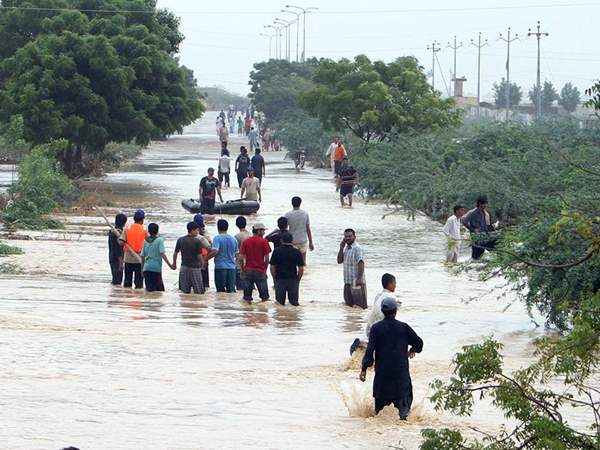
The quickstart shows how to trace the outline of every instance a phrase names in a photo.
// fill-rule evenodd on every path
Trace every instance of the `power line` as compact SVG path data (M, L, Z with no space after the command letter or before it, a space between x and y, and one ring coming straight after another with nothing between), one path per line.
M476 11L511 10L547 8L594 7L600 6L600 2L563 3L528 5L510 5L482 7L433 8L398 9L380 10L326 10L314 11L313 14L324 15L385 14L435 13L461 12ZM70 8L57 8L25 6L1 6L0 10L19 10L52 11L60 12L65 11L76 11L94 13L121 13L144 14L155 14L156 10L93 9L93 8L80 9ZM276 14L280 11L183 11L169 10L175 14L221 15L261 15Z

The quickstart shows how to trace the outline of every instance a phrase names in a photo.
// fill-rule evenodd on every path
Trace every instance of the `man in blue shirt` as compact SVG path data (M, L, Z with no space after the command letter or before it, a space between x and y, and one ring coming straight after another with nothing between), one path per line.
M215 269L214 273L215 279L215 284L217 292L236 292L236 256L238 249L238 244L236 239L227 233L228 229L228 222L221 218L217 223L217 229L219 234L213 238L212 248L218 252L214 258L215 264Z

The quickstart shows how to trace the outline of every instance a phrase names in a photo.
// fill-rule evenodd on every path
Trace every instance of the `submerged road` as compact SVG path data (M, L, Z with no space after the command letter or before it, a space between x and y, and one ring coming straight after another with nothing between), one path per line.
M511 349L506 364L515 368L528 360L535 329L519 303L503 311L511 298L500 300L488 292L495 284L478 282L474 274L453 275L443 264L445 244L440 225L421 217L411 222L401 215L381 219L386 207L356 200L354 209L341 209L329 171L308 168L297 174L291 162L283 160L283 153L266 153L267 175L263 184L263 203L257 216L249 218L275 228L277 218L291 208L290 197L300 195L311 218L316 250L308 255L309 265L301 285L301 308L279 307L270 302L246 306L239 294L181 295L176 288L177 274L163 265L166 293L150 294L111 286L106 247L106 228L99 217L70 214L66 231L33 233L39 240L18 242L26 253L13 259L27 270L24 275L0 277L0 384L0 447L14 449L58 449L71 445L84 449L212 449L237 448L276 449L325 448L334 449L417 448L422 428L444 426L466 428L471 425L491 430L504 421L483 406L475 418L461 420L434 412L426 397L431 395L428 385L435 377L449 377L451 357L463 346L493 334ZM372 417L370 390L373 371L365 384L359 383L356 362L348 359L348 346L355 337L364 335L365 312L342 305L342 270L335 260L344 227L353 227L365 252L369 303L380 289L380 276L387 271L398 276L399 319L408 322L425 341L424 352L411 361L415 401L413 414L406 423L399 423L395 411L386 409L379 417ZM89 183L111 206L108 211L146 209L147 222L159 222L169 255L191 216L180 207L180 199L197 195L197 184L209 166L215 166L219 148L214 131L213 114L165 142L153 143L142 156L119 172ZM225 199L239 198L238 188L223 191ZM234 139L230 148L235 158L242 140ZM215 217L208 221L209 233L216 234ZM230 217L230 228L233 232L235 216Z

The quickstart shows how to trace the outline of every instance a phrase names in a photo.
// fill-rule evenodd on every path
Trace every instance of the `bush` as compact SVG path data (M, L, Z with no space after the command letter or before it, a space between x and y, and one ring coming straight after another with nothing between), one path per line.
M43 216L48 214L60 206L66 205L74 197L74 189L72 184L62 171L55 155L65 147L66 141L55 141L49 144L41 145L34 148L29 155L24 158L18 168L18 180L9 190L14 199L2 214L2 219L8 227L31 228L43 228L61 226L58 222Z
M9 244L0 243L0 256L18 255L23 254L23 252L20 248L8 245Z

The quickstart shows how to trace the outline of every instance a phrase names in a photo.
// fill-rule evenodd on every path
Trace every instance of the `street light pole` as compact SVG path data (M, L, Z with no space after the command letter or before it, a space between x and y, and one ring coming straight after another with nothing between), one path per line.
M280 24L286 28L286 58L288 61L291 60L291 45L290 32L290 28L293 23L293 21L287 21L283 19L279 18L276 18L274 22Z
M270 28L276 31L274 37L276 38L275 43L275 59L279 59L280 57L280 39L281 35L280 34L280 29L282 28L272 25L265 25L264 28Z
M303 40L302 62L305 62L306 58L306 14L311 12L312 11L318 10L318 8L316 7L310 7L304 8L294 5L285 5L285 8L293 8L302 11L303 21L303 36L302 40Z
M500 33L499 39L507 43L507 50L506 73L506 95L505 116L505 120L507 123L509 119L510 105L510 96L511 92L510 77L510 44L514 41L519 40L518 34L515 34L514 38L511 38L511 28L509 27L507 32L507 36L505 39Z
M540 45L542 36L549 36L549 33L541 32L541 24L539 20L537 23L537 32L532 32L530 28L528 32L528 37L532 36L536 36L537 40L537 97L537 102L536 115L538 119L541 118L542 112L542 108L541 101L542 97L541 78L541 73L540 64L541 56Z
M269 61L271 58L272 40L273 36L265 33L259 33L259 35L265 37L269 38L269 51L268 56L269 54Z
M482 44L481 37L481 31L478 35L478 40L477 44L471 39L471 45L478 47L478 53L477 68L478 72L477 89L477 115L480 116L480 89L481 83L480 85L481 79L481 48L489 44L486 39Z
M294 11L283 9L280 11L284 13L294 14L296 17L296 62L299 62L299 34L300 20L300 16L303 14Z

